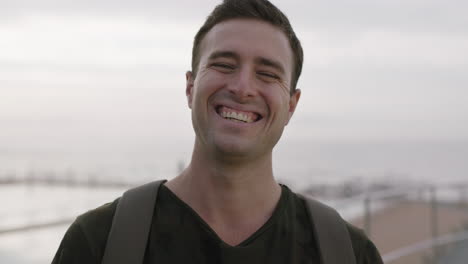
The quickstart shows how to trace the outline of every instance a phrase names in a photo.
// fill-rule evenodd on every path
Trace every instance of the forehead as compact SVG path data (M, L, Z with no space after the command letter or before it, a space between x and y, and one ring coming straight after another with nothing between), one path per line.
M206 59L211 53L219 51L232 51L244 58L263 57L273 59L282 63L285 69L291 71L293 56L289 41L284 32L275 26L263 21L252 19L232 19L216 24L206 35L201 42L200 51L200 56L201 60Z

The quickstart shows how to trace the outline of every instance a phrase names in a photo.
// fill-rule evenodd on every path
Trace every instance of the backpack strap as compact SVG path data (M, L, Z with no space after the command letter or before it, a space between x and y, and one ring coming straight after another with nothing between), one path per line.
M313 225L315 237L318 244L323 264L356 264L356 260L349 233L345 222L336 210L315 200L303 195L299 195L304 201Z
M130 189L124 193L117 206L108 238L101 264L134 264L143 263L144 256L148 239L154 210L158 191L160 186L166 180L161 180L148 183L144 185Z
M117 206L108 239L101 264L134 264L143 263L148 238L149 234L158 191L160 186L166 180L162 180L149 183L129 190L124 193ZM313 225L314 231L319 248L323 264L356 264L355 256L350 238L345 222L341 217L336 210L315 200L299 194L296 194L304 200Z

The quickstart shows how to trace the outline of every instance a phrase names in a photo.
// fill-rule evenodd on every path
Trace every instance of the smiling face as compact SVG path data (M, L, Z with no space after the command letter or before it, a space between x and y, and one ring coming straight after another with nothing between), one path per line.
M196 79L192 73L187 73L187 86L186 90L189 106L192 110L192 120L196 136L196 147L215 155L227 155L244 158L255 158L270 153L281 136L283 130L293 113L300 96L300 90L290 96L290 88L293 64L292 52L288 40L283 32L277 28L265 22L249 19L233 19L218 24L211 29L201 42L200 59Z

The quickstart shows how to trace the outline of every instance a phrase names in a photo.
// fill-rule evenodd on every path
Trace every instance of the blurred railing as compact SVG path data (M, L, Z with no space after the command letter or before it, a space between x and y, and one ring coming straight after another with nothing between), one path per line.
M374 232L373 227L376 220L374 219L380 210L384 210L393 206L417 202L423 203L428 206L428 210L427 214L420 217L416 222L423 223L428 226L427 234L428 238L409 245L401 245L400 248L394 249L389 252L384 252L383 256L385 263L392 263L405 257L420 252L431 250L430 254L420 255L424 259L420 263L435 263L441 256L440 246L449 246L454 243L468 239L468 231L464 230L468 225L468 205L467 201L468 187L468 183L458 183L456 184L444 184L422 185L397 187L373 192L369 191L341 200L335 201L333 205L338 211L343 212L345 218L349 220L357 216L361 218L362 227L367 235L373 239ZM464 226L460 226L454 227L450 234L445 232L441 236L441 221L444 215L438 211L446 206L451 206L461 212L466 216ZM361 207L361 214L355 214L347 217L347 210L356 206ZM394 229L394 232L400 232L401 226L389 226L386 228ZM414 263L401 261L400 263Z
M382 257L385 263L388 264L394 262L394 261L406 256L432 248L433 249L438 247L447 245L462 241L468 241L468 231L463 231L458 233L445 235L436 238L423 241L395 250L384 255Z
M329 201L331 206L335 207L347 220L358 218L362 219L362 227L368 236L374 240L375 227L378 213L399 204L415 202L422 202L428 206L428 212L418 221L427 223L427 238L408 244L402 244L398 247L382 252L385 263L412 263L410 262L397 262L401 259L413 254L427 250L431 251L432 262L427 261L423 263L433 263L440 255L439 247L448 245L467 239L468 233L463 230L452 230L452 233L440 232L441 211L445 205L456 206L468 216L468 183L456 183L458 184L410 185L396 185L374 191L366 190L345 199L334 199ZM90 177L83 181L78 181L71 177L67 178L51 177L34 178L30 177L21 179L6 178L0 179L0 183L5 184L33 186L38 185L63 186L70 188L87 188L92 189L96 188L111 189L117 188L125 189L140 183L116 182L110 182ZM26 225L5 229L0 228L0 235L10 233L17 233L67 224L74 220L64 214L63 217L47 222L30 222ZM388 227L397 229L399 227Z
M4 190L15 188L21 188L21 195L17 194L12 197L1 197L5 200L23 198L18 202L18 206L10 206L10 210L5 210L5 203L2 210L0 210L0 235L18 234L71 224L75 220L76 216L90 209L110 201L121 195L124 190L140 184L140 182L131 182L102 179L92 175L80 179L73 177L59 177L55 174L39 174L32 177L15 177L15 175L0 175L0 187L6 187ZM109 193L114 191L115 195L106 196L106 198L101 200L91 198L97 193ZM46 199L39 194L49 194L54 192L56 197L52 197ZM48 203L56 207L47 206ZM25 203L30 204L24 208ZM45 217L45 215L51 215L51 217Z

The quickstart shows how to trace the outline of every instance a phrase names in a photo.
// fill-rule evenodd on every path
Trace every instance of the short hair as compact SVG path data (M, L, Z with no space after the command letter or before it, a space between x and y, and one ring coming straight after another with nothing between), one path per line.
M242 18L255 19L267 22L277 27L284 32L289 41L290 46L292 50L294 60L291 83L291 95L295 92L297 83L302 70L303 60L303 50L299 40L296 35L287 17L275 6L267 0L224 0L223 3L215 7L195 36L192 52L192 71L195 77L196 76L198 69L200 58L200 48L201 42L206 34L216 25L227 20L238 18Z

